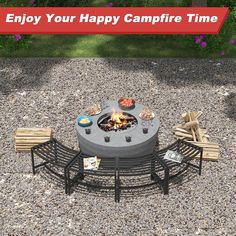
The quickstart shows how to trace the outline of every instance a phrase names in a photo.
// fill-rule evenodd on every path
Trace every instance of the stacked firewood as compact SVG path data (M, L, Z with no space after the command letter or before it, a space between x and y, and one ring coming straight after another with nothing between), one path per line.
M15 133L15 138L14 136L15 142L15 151L18 152L30 152L32 147L39 144L43 143L50 140L52 137L52 129L50 128L18 128Z
M215 143L212 143L209 141L210 137L207 133L207 129L200 128L200 125L198 119L202 114L203 113L199 111L197 112L187 112L183 114L182 115L183 123L177 125L173 127L173 131L177 139L183 139L201 147L203 147L203 160L210 160L214 161L218 160L219 154L219 145Z

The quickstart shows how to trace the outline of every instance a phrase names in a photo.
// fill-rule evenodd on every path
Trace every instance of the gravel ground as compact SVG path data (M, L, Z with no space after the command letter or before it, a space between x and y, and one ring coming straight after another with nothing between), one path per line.
M236 235L236 163L235 159L236 151L236 122L235 115L236 69L236 60L231 59L221 60L138 59L0 59L0 66L0 226L0 235L37 235L41 236L58 235L160 235ZM160 142L161 148L174 141L170 128L180 121L180 114L188 110L202 110L204 114L201 119L201 125L207 127L212 141L220 143L221 149L221 156L219 162L204 162L202 177L190 171L183 177L183 181L178 181L171 183L169 196L164 196L158 188L148 190L144 193L134 193L130 196L123 195L119 204L115 203L112 194L101 193L79 189L70 196L66 196L60 182L50 177L45 169L33 176L31 172L31 163L29 154L15 153L13 138L14 132L17 127L52 127L57 138L67 145L76 149L77 145L74 127L74 121L80 110L92 103L108 99L116 99L121 96L132 96L140 103L148 105L155 109L161 121L160 136Z

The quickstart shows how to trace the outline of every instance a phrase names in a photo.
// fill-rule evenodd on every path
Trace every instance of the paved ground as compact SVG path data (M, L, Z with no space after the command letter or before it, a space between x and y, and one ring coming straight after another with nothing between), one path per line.
M235 159L236 151L236 120L235 116L236 68L236 60L224 60L218 61L208 60L154 59L143 60L99 59L0 59L0 222L0 235L46 235L190 235L235 235L236 227L236 163ZM161 120L160 139L162 148L174 140L171 133L171 127L180 121L180 114L188 110L202 110L204 114L201 119L202 126L207 127L212 140L219 143L221 147L221 160L217 163L204 162L203 176L199 176L191 171L181 180L171 184L169 196L164 196L159 189L150 189L145 195L134 194L130 196L123 196L120 204L115 204L112 194L101 194L91 191L77 191L70 196L66 196L60 183L50 178L44 169L34 177L31 173L30 158L29 154L18 154L14 153L13 132L18 127L52 127L56 137L70 147L77 148L74 126L74 121L80 110L92 103L101 101L105 99L116 99L123 95L133 97L140 103L148 105L157 111Z

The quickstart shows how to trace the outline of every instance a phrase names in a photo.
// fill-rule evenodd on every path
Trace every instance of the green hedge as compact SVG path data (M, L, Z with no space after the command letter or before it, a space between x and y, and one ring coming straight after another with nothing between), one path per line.
M231 10L236 7L236 0L208 0L207 2L208 6L213 7L220 7L225 6L230 8ZM191 6L192 2L192 0L182 0L182 5L185 6Z
M19 48L24 47L28 48L28 42L30 38L30 36L28 35L18 35L16 31L16 35L0 35L0 50L4 50L10 52ZM21 6L19 7L29 6L29 0L0 0L0 6L3 7L12 7Z
M42 6L49 7L87 7L92 5L93 1L94 0L40 0L39 2L39 6L44 7Z
M148 7L161 6L165 7L166 6L171 6L169 7L175 6L179 6L181 3L181 1L177 0L143 0L128 0L130 1L124 0L119 0L117 1L113 1L114 5L114 6L123 7L139 7L143 6Z

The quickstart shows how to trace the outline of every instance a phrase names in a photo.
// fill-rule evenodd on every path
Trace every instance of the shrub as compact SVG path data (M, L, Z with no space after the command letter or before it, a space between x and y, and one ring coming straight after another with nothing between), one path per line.
M29 35L22 35L16 34L14 35L0 35L0 50L2 49L7 52L11 52L18 49L24 47L22 48L27 48L29 44L28 43L31 36Z
M218 53L222 56L229 50L230 50L235 43L234 39L232 39L233 31L234 33L235 23L235 17L233 13L234 12L231 12L228 18L225 22L219 34L215 35L198 35L194 37L196 38L192 38L192 44L194 48L200 49L203 55L206 55L210 53ZM206 42L206 45L201 43ZM190 42L190 40L188 37L188 41Z
M229 7L231 10L236 7L236 3L235 0L208 0L208 6L214 7L223 6Z
M142 7L142 6L147 7L164 6L162 7L169 6L177 6L179 1L177 0L167 0L169 1L163 0L117 0L119 1L114 1L114 6L125 7Z
M8 52L10 52L19 48L26 47L28 47L28 42L30 38L30 36L28 35L20 35L16 33L15 35L0 35L0 50L4 50ZM0 0L0 6L5 7L12 7L19 6L23 7L24 6L28 6L29 2L29 0L17 0L13 1L9 0Z
M40 0L40 6L49 7L87 7L92 5L93 1L91 0L66 0L68 1L62 0Z
M208 6L213 7L219 7L224 6L228 7L232 10L235 6L236 8L236 1L234 0L208 0L207 3ZM191 6L192 4L192 0L182 0L182 4L180 5L185 6Z

